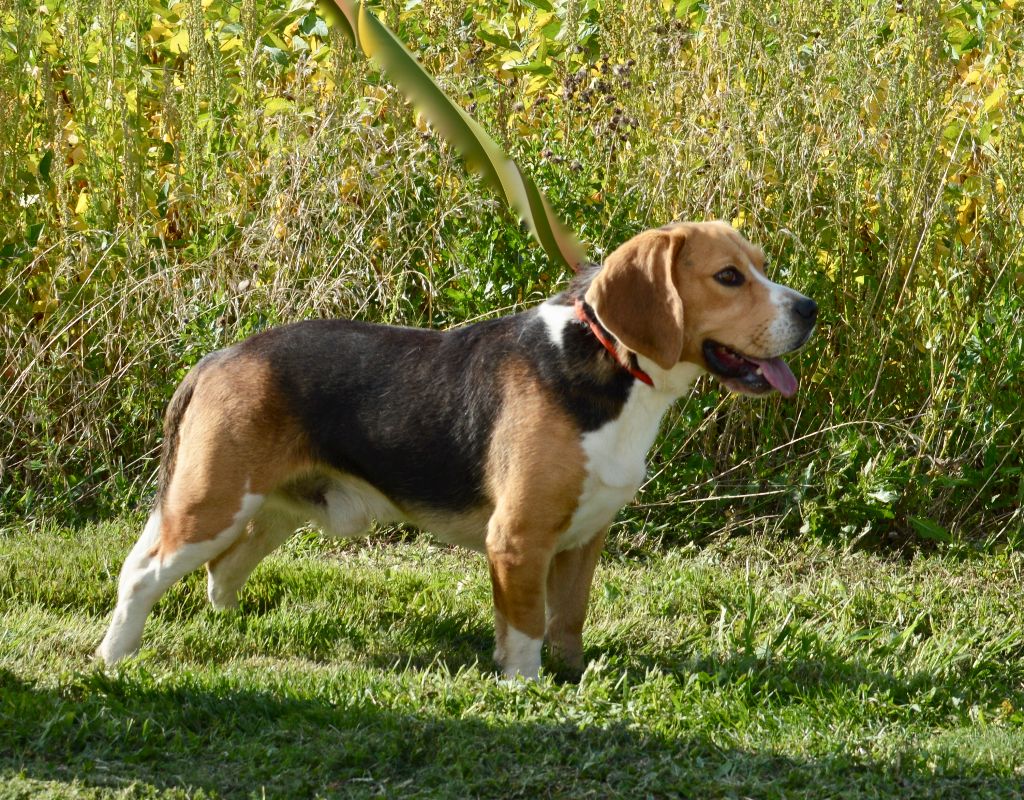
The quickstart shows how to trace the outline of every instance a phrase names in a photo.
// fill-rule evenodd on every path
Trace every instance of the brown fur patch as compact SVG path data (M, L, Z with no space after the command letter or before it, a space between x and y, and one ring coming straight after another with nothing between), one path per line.
M498 376L503 392L502 413L495 426L487 467L488 490L494 500L494 511L489 522L486 546L491 569L495 606L510 626L534 638L542 637L545 629L544 584L558 536L569 525L581 494L585 473L585 456L581 446L580 432L566 412L545 391L526 363L508 362Z
M256 358L228 354L204 368L193 386L192 398L177 428L177 454L162 500L162 525L159 550L163 555L175 551L183 544L212 538L231 525L246 493L266 495L296 471L310 464L308 442L272 383L268 367Z

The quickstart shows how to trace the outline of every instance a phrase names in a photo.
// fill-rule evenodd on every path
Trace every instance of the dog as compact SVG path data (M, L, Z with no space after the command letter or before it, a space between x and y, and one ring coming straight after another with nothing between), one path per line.
M447 541L485 553L489 563L495 614L495 660L505 677L538 678L545 639L553 665L579 672L583 665L582 633L592 578L607 528L646 478L646 458L666 409L708 371L734 393L793 395L798 381L780 356L804 346L816 325L816 302L764 276L765 255L725 222L679 223L642 232L613 251L601 266L584 270L559 294L531 310L442 332L341 320L309 320L272 329L204 357L181 382L167 408L157 493L152 513L121 571L116 609L97 655L111 665L138 649L146 617L159 597L183 575L206 563L209 599L218 610L237 606L239 590L259 562L309 520L331 535L350 537L365 534L372 523L410 522Z

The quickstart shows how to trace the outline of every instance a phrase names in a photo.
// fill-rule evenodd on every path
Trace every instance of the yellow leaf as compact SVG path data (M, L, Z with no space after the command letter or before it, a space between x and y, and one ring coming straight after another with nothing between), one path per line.
M350 165L343 170L338 186L340 195L347 198L355 194L358 190L360 186L360 174L358 169Z
M266 102L264 108L264 114L269 115L290 111L294 109L294 104L288 99L280 97L274 97Z
M33 313L41 315L47 315L53 312L58 307L58 302L55 298L47 297L43 299L37 300L33 303Z
M226 52L230 50L235 49L241 46L242 42L239 37L235 36L224 42L219 48L221 52Z
M69 158L72 164L76 165L84 161L86 156L85 148L81 144L77 144L69 153Z
M84 190L79 194L75 208L74 213L79 216L83 214L88 210L90 202L88 191Z
M816 259L820 269L825 273L830 280L834 282L837 280L839 263L837 258L829 251L824 249L819 249L817 253Z
M528 81L525 93L528 95L538 94L546 89L548 85L548 81L545 76L537 75L532 75Z
M996 107L1001 107L1004 103L1007 92L1005 86L1001 84L984 100L983 110L987 113Z
M187 29L183 26L180 31L176 34L168 41L167 46L168 50L172 53L189 53L189 39Z

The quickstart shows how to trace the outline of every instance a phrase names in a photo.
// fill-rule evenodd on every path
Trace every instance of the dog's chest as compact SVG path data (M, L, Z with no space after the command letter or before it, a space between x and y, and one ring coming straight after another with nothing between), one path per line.
M583 436L581 444L586 460L586 473L576 510L567 529L559 538L558 549L565 550L581 546L610 524L619 510L633 498L646 476L646 456L656 437L661 417L672 399L644 389L634 390L618 418Z

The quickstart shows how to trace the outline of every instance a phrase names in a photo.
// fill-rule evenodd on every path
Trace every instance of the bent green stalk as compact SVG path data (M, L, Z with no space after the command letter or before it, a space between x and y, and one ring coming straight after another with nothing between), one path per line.
M574 272L588 261L585 248L557 216L531 177L506 156L486 132L455 102L444 93L397 37L367 9L364 3L353 0L320 0L321 11L346 32L365 54L384 70L399 89L427 119L430 123L462 156L470 169L477 171L490 185L502 193L510 207L526 225L551 259Z

